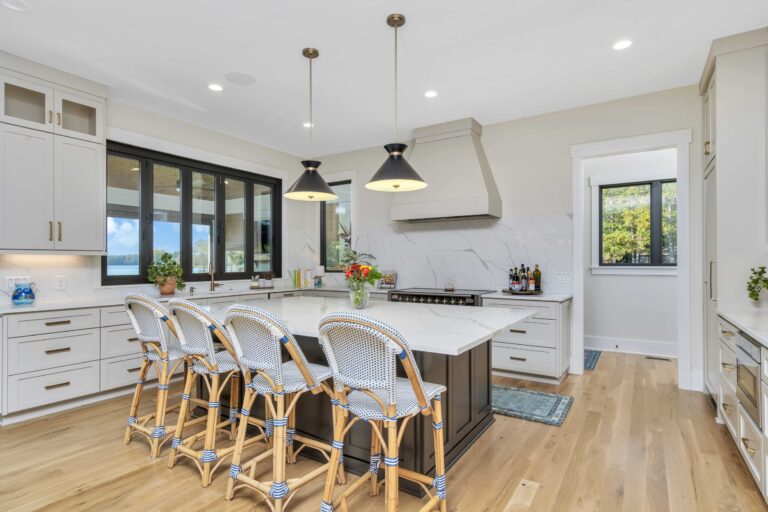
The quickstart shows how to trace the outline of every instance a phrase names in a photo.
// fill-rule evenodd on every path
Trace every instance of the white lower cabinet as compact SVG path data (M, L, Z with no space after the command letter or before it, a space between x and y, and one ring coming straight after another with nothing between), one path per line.
M36 372L27 373L8 377L6 389L7 393L7 412L11 413L22 410L54 403L98 392L99 388L99 361L84 364L62 367Z
M555 349L540 347L507 344L494 341L492 347L492 354L493 368L498 369L531 374L553 377L559 377L558 373L557 354Z
M134 329L131 325L121 325L123 326L105 327L101 329L100 341L101 347L101 359L107 359L115 357L127 356L132 355L137 357L141 355L141 345Z
M738 427L739 435L737 442L740 451L750 471L761 489L763 488L764 459L763 442L763 435L761 431L748 415L740 404L738 407Z
M98 360L100 356L99 329L94 329L80 331L72 331L56 334L49 334L10 339L8 343L8 365L7 369L9 376L27 372Z
M719 402L720 414L727 428L734 440L738 440L738 402L735 389L728 382L721 379L719 385Z

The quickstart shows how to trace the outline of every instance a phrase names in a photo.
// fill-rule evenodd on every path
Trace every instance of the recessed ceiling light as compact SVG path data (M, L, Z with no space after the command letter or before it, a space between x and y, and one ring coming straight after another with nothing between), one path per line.
M212 91L216 92L220 92L223 91L223 87L220 85L216 83L212 83L208 85L208 88Z
M427 98L435 98L438 94L437 92L433 90L429 90L424 93L424 96Z
M2 0L1 4L6 8L13 11L20 12L26 12L30 10L31 6L24 0Z
M225 75L225 77L230 83L241 86L253 86L256 82L256 78L250 74L239 72L231 72Z
M633 44L631 40L626 39L624 40L620 40L615 43L614 42L613 49L616 50L623 50L628 48Z
M307 128L311 128L314 127L314 124L309 122L305 122L304 124L303 122L303 127Z

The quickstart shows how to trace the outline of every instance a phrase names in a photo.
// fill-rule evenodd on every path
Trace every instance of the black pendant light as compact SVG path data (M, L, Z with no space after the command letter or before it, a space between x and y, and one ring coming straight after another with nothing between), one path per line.
M407 145L395 142L384 146L389 155L386 160L366 185L366 189L385 192L402 192L418 190L427 187L426 183L406 160L403 155ZM405 24L405 17L401 14L392 14L387 17L387 24L394 29L395 36L394 41L394 127L395 141L397 141L398 107L397 73L398 67L398 28Z
M309 60L309 152L308 159L301 162L305 170L283 196L289 199L304 201L328 201L336 199L337 196L321 176L318 171L321 162L312 159L314 122L313 117L313 100L312 61L319 56L319 50L312 48L304 48L302 52L303 56Z

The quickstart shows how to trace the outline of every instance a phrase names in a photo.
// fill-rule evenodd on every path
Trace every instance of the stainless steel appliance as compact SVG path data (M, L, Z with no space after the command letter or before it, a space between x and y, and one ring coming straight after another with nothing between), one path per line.
M470 306L482 306L481 296L485 294L494 292L491 290L468 290L456 289L449 291L440 289L424 288L408 288L388 291L388 300L394 302L433 304Z
M736 337L737 352L737 395L740 403L759 428L763 429L760 412L761 360L760 347L758 343L747 337L742 332Z

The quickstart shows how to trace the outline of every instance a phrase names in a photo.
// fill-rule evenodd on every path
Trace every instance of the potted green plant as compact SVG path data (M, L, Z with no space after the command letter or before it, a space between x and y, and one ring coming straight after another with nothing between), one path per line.
M185 289L185 283L183 277L183 270L180 264L168 253L163 253L158 261L150 263L147 272L148 280L159 287L161 295L167 296L174 294L176 289L181 290Z
M756 269L752 267L750 277L747 283L748 296L752 301L757 302L760 300L760 294L763 289L768 289L768 277L766 274L766 266L761 266Z

